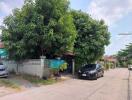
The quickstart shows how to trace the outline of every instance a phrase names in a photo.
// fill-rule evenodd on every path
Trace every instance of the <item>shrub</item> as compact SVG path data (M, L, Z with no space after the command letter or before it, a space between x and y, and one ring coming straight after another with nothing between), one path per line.
M67 63L64 63L60 66L60 70L63 71L67 69Z

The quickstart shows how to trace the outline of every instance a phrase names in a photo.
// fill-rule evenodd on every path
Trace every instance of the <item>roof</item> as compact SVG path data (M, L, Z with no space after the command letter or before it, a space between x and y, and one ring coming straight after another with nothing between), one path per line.
M64 55L70 56L74 56L76 55L72 52L65 52Z
M114 56L105 56L102 58L106 61L115 62L117 62L117 58Z

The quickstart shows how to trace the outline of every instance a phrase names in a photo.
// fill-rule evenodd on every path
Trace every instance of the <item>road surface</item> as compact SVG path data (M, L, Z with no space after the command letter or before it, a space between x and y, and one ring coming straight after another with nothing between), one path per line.
M9 95L0 98L0 100L132 100L132 71L129 73L128 69L118 68L119 69L113 69L109 71L105 72L105 73L104 77L94 81L85 80L73 79L68 80L64 82L58 83L53 85L45 86L38 88L33 89L25 92Z

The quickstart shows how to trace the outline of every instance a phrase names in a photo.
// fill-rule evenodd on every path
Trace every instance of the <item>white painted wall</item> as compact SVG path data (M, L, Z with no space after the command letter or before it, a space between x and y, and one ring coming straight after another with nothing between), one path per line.
M42 78L43 76L48 77L50 74L49 68L46 66L44 66L45 64L42 65L41 60L39 59L31 59L29 60L23 61L22 63L18 65L18 72L22 74L27 74L40 77ZM3 61L4 65L7 66L8 71L11 72L17 72L17 63L14 61ZM43 63L45 63L44 61ZM42 68L43 67L45 68Z
M25 61L21 64L19 66L19 72L22 73L36 76L40 76L41 72L41 62L39 58L39 60L36 59L32 60Z

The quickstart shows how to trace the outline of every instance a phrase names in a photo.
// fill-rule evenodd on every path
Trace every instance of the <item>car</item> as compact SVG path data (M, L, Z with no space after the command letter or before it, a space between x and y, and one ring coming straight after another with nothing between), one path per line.
M81 78L93 79L98 80L96 79L104 76L104 71L103 67L99 64L88 64L86 65L85 65L78 70L78 77Z
M132 65L128 65L128 70L132 70Z
M7 78L8 77L8 73L7 69L1 61L0 64L0 78Z

